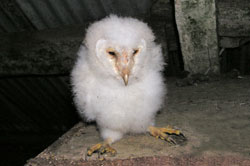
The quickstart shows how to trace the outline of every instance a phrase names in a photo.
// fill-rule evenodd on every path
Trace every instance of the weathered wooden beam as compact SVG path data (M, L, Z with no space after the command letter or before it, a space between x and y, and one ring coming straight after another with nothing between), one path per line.
M192 73L206 73L209 71L213 73L218 73L219 71L218 48L218 44L216 28L216 9L215 0L175 0L175 9L177 27L179 34L181 46L182 53L184 62L184 69Z

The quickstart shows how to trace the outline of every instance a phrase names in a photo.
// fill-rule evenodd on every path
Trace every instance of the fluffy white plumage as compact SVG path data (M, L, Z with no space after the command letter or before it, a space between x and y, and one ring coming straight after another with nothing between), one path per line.
M74 96L74 100L80 116L88 121L96 121L101 133L102 139L111 139L111 143L120 139L125 134L129 132L134 133L139 133L146 132L148 127L154 125L154 121L155 115L162 105L166 91L162 76L160 72L163 68L164 63L161 51L161 47L154 42L155 37L150 28L144 23L136 19L112 15L94 23L88 28L84 42L85 46L81 46L78 53L78 58L71 75Z

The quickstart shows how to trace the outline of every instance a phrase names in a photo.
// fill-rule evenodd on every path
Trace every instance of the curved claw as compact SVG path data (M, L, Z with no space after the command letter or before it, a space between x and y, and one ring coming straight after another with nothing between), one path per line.
M179 136L181 136L184 140L188 140L187 139L183 133L180 133Z
M174 145L178 144L177 143L173 138L169 137L168 138L167 142L168 140L168 142L173 144Z

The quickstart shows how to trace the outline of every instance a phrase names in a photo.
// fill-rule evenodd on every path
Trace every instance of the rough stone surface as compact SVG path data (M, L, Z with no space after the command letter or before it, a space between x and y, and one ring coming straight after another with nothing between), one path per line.
M239 47L247 42L249 42L250 28L250 4L248 0L236 0L232 1L224 0L218 0L217 3L217 14L218 22L217 20L218 26L218 34L220 37L220 47L227 48L232 48Z
M209 71L213 73L218 73L219 71L218 49L218 45L216 27L216 19L215 0L175 0L175 10L177 26L179 34L181 46L182 53L184 61L184 69L192 73L205 73Z
M249 0L236 0L232 1L224 0L218 0L217 2L218 16L218 32L220 36L235 37L249 37L250 31L250 5Z
M173 166L200 165L208 166L215 165L230 165L245 166L250 165L250 141L249 137L250 131L250 95L250 77L245 77L241 79L221 79L211 81L211 79L201 83L197 83L193 86L176 87L176 79L168 79L168 97L165 108L157 115L156 122L156 126L164 126L171 125L180 129L187 138L186 144L180 145L171 145L168 143L152 137L148 134L132 135L128 135L112 145L119 153L114 157L104 155L105 161L99 161L96 153L86 161L85 158L86 148L101 141L101 140L94 124L86 125L79 123L57 141L41 153L35 158L28 161L27 166L56 165L152 165L175 165Z

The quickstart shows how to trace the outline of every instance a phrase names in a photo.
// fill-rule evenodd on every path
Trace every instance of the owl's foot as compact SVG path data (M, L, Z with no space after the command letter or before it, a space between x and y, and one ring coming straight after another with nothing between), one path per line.
M151 126L148 129L149 133L154 137L159 138L173 144L180 144L186 141L187 140L185 136L180 132L180 130L173 129L172 127L168 126L165 128L159 128Z
M116 150L110 146L110 141L108 140L103 141L105 142L99 143L87 149L87 156L90 156L94 153L98 153L98 156L102 155L106 153L110 154L111 156L115 156L116 154Z

